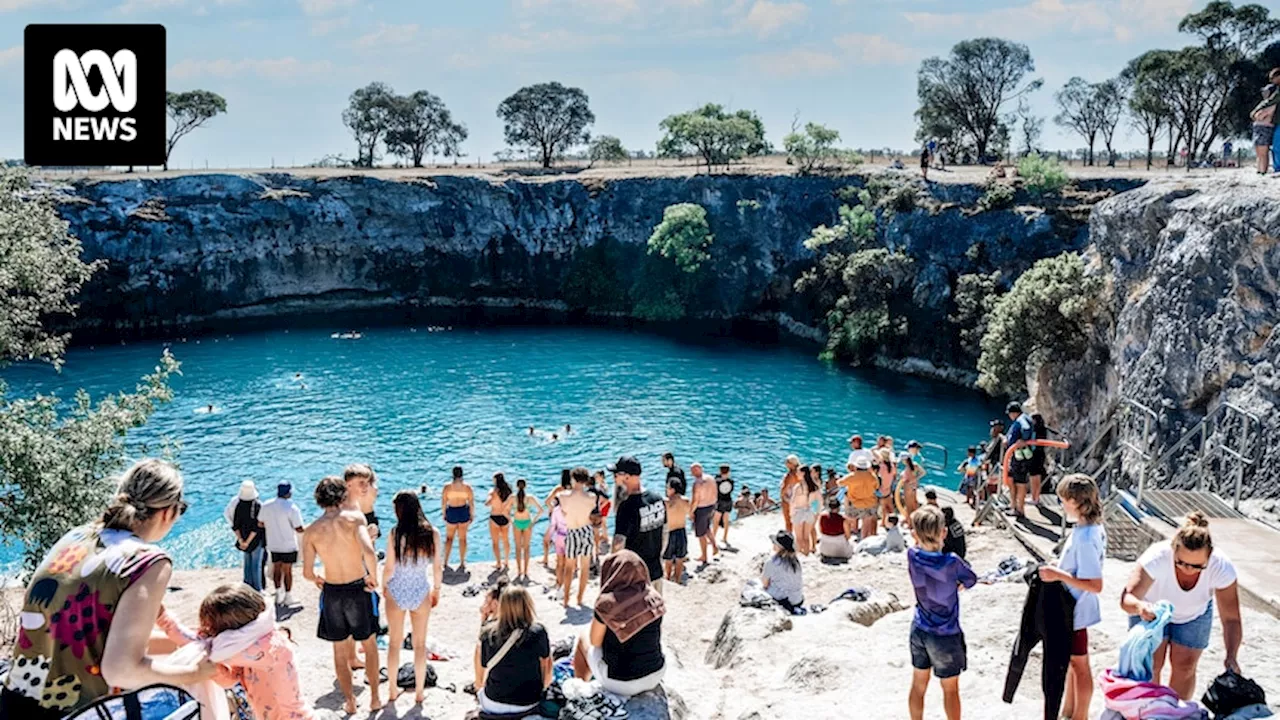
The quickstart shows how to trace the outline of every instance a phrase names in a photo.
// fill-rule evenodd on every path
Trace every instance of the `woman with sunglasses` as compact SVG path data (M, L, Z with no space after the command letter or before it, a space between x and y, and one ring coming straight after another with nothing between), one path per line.
M1155 619L1155 603L1168 600L1173 606L1172 618L1164 629L1164 639L1155 652L1153 681L1162 684L1161 675L1167 659L1171 674L1168 684L1183 700L1191 700L1195 691L1199 658L1209 643L1215 599L1222 627L1225 650L1225 668L1239 673L1238 653L1243 633L1235 568L1227 557L1214 552L1207 519L1199 512L1193 512L1186 519L1169 544L1161 543L1152 546L1143 553L1121 597L1121 606L1128 615L1131 628L1141 620Z
M182 497L183 481L176 467L162 460L144 459L126 470L110 503L98 520L70 531L55 544L34 573L25 594L11 670L0 693L0 719L51 720L65 716L118 688L130 690L153 684L191 685L213 677L215 665L207 660L191 666L156 665L148 654L153 629L164 613L161 604L173 570L169 556L154 544L166 536L188 507Z

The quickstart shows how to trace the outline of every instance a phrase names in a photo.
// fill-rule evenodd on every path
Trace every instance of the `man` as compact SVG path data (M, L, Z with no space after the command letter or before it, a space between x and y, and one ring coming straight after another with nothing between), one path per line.
M985 449L982 465L982 469L986 477L984 500L989 498L998 493L1004 447L1004 434L1005 428L1003 420L995 419L990 422L990 437Z
M668 452L663 454L662 458L662 462L667 471L667 480L674 478L678 478L681 483L681 494L683 494L687 488L687 479L684 471L675 461L672 453Z
M446 524L446 535L443 559L444 567L447 569L454 539L458 538L460 554L459 572L466 572L467 532L475 514L473 489L463 479L463 469L460 465L452 468L452 480L442 490L442 507L443 517Z
M719 549L716 543L712 523L717 500L716 485L710 476L704 474L701 464L694 462L689 469L693 478L692 502L694 509L693 522L695 535L698 539L700 547L700 555L699 562L704 565L708 563L707 548L709 543L715 555L719 555Z
M766 512L779 508L779 504L769 496L767 488L762 488L760 492L755 498L756 508L757 512Z
M869 452L865 455L851 455L850 472L838 483L845 489L844 506L844 517L847 530L851 533L857 533L862 540L877 534L879 503L876 492L880 485L880 480L873 470L872 457Z
M288 607L295 604L291 594L293 579L293 567L298 557L298 535L305 532L300 510L291 500L292 487L290 482L280 482L277 488L277 497L262 505L259 515L259 525L266 534L266 547L270 557L272 582L275 587L275 605Z
M582 607L589 576L590 563L595 549L595 532L591 525L591 515L597 508L597 497L590 492L592 481L589 471L583 467L576 467L571 472L573 489L569 492L559 494L559 500L568 531L565 540L565 568L561 574L561 581L564 587L564 607L569 608L569 596L575 573L580 575L577 603Z
M862 459L866 461L867 467L873 463L873 456L870 450L863 447L863 439L860 434L855 434L849 438L851 450L846 466L846 470L850 473L854 472L858 465L858 461Z
M681 483L678 478L670 478L667 482L666 516L667 540L666 547L662 555L665 567L665 579L683 584L684 572L684 564L687 557L687 533L686 528L691 508L690 501L680 493Z
M791 487L797 483L801 482L799 471L800 462L798 457L794 454L788 456L785 461L786 473L782 481L780 494L781 502L781 508L784 520L785 528L788 533L792 533L791 507L788 499Z
M1025 516L1025 502L1030 480L1031 460L1033 456L1033 447L1027 442L1034 439L1034 429L1029 417L1023 413L1019 402L1013 401L1007 405L1006 412L1011 421L1005 445L1013 449L1013 456L1010 466L1010 474L1013 482L1012 493L1012 507L1008 514L1020 517Z
M712 526L712 539L717 529L723 528L722 543L728 546L728 532L731 520L731 515L734 505L733 493L734 487L734 481L730 475L730 465L722 464L719 468L719 473L716 479L716 488L717 496Z
M380 536L380 529L375 507L377 492L377 476L373 470L369 469L367 490L359 500L359 507L367 523L370 536L375 542Z
M324 513L304 531L303 538L303 576L321 588L318 637L332 643L335 668L339 688L345 699L346 714L355 714L357 707L353 691L352 670L356 642L363 643L367 665L365 669L370 695L370 709L375 712L381 708L379 693L380 672L376 632L378 628L376 554L363 514L349 505L348 486L341 478L330 476L321 480L315 491L315 500ZM315 562L318 556L324 567L324 575L316 573Z
M645 562L654 588L661 594L663 572L661 557L667 542L666 509L662 496L644 489L641 482L641 465L633 456L624 456L607 468L615 476L615 481L624 495L615 514L615 530L611 551L617 552L625 548L637 553Z

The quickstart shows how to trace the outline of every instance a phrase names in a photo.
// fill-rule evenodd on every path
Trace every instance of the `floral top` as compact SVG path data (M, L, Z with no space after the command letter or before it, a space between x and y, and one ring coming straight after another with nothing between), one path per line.
M48 553L30 582L20 618L20 629L11 670L5 682L8 690L31 699L44 710L65 714L112 692L101 676L100 666L111 622L122 595L155 564L170 559L164 552L127 531L107 530L93 524L69 531Z

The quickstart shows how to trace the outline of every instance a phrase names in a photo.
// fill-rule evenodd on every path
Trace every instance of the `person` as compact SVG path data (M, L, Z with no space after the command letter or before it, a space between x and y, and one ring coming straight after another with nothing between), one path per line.
M969 446L967 450L967 457L957 468L957 472L963 475L959 490L965 495L966 503L971 507L976 507L977 485L982 462L977 458L977 446Z
M446 535L443 559L443 565L447 568L455 536L459 544L459 571L465 573L468 537L467 533L474 516L474 491L463 479L463 468L455 465L452 469L452 480L441 490L443 515L446 525Z
M990 422L990 435L986 445L982 463L982 471L985 475L986 480L983 497L984 501L996 495L999 491L999 484L1003 470L1002 469L1005 433L1005 426L1003 420L995 419Z
M716 530L722 530L722 543L728 546L728 535L734 503L733 494L735 483L730 473L731 469L729 465L723 463L719 468L718 476L715 481L716 485L717 497L712 525L713 538Z
M581 680L596 680L605 691L625 699L657 688L661 683L666 667L661 641L662 619L665 614L665 604L661 594L651 584L648 563L632 550L620 550L604 559L601 569L601 590L596 602L589 633L578 636L573 654L574 675Z
M490 508L489 529L494 556L498 570L509 570L510 544L509 528L512 500L512 490L503 473L498 472L493 475L494 487L490 491L485 503Z
M543 503L543 508L553 509L556 505L554 501L561 492L565 492L571 490L572 485L569 468L562 469L560 481L558 485L554 486L547 496ZM544 553L543 566L549 568L548 555L554 539L550 523L547 530L544 534Z
M557 498L564 515L567 533L565 540L565 562L558 562L557 569L564 592L563 606L568 609L570 592L576 572L579 578L579 587L577 595L577 606L583 606L586 587L589 580L590 563L596 547L594 529L591 525L591 514L596 508L596 497L588 491L592 484L590 472L586 467L576 467L571 470L572 492L562 493Z
M863 448L863 437L859 434L854 434L849 439L849 443L851 450L846 465L846 471L850 473L854 472L855 468L864 462L868 468L873 460L871 451Z
M939 507L938 496L936 490L932 488L928 488L924 493L927 505Z
M855 553L876 556L888 552L901 552L906 550L906 543L902 535L898 516L890 514L885 520L885 534L860 540L855 547Z
M502 590L497 600L494 620L483 627L475 653L475 685L480 711L486 714L519 717L536 709L553 677L550 641L546 629L537 621L532 597L525 588L512 585Z
M667 452L662 455L662 463L667 472L667 478L668 480L674 477L678 478L682 482L681 495L687 490L687 481L685 472L676 462L672 453Z
M734 504L734 508L737 513L737 518L740 519L751 516L757 512L757 506L749 488L743 487L740 495L738 499Z
M298 536L305 530L300 510L291 500L292 486L290 482L280 482L277 487L277 497L263 504L258 515L260 530L265 533L266 551L270 554L272 582L275 587L275 605L288 607L294 604L291 594L293 583L293 567L298 558Z
M923 720L925 695L930 679L930 672L939 679L943 691L946 720L958 720L961 716L961 703L959 691L959 676L967 667L967 654L963 631L960 626L959 589L973 587L978 579L966 561L952 554L940 551L947 531L943 514L937 507L926 506L917 510L911 520L911 528L917 544L908 550L908 569L917 601L909 639L911 659L914 670L908 705L911 720Z
M1262 89L1262 99L1251 112L1253 142L1257 158L1257 174L1266 175L1271 165L1271 149L1275 132L1275 117L1277 105L1280 104L1280 88L1276 87L1280 80L1280 68L1275 68L1270 71L1267 84Z
M1200 657L1209 642L1215 605L1218 609L1225 649L1224 667L1240 674L1238 655L1243 635L1236 569L1228 558L1214 549L1208 521L1201 512L1193 512L1187 517L1170 542L1153 544L1142 554L1122 594L1121 606L1129 616L1129 626L1155 618L1155 603L1168 600L1173 606L1172 620L1165 628L1164 639L1154 653L1153 682L1164 684L1161 678L1164 666L1170 666L1169 686L1184 700L1190 700L1194 694Z
M780 507L779 503L770 497L768 492L768 488L762 488L756 502L757 512L767 512L776 509Z
M242 482L236 499L228 508L232 529L236 542L236 548L243 553L243 582L261 592L264 588L265 572L263 557L264 550L263 533L259 523L259 516L261 505L258 501L259 495L253 480L248 478Z
M1103 569L1106 547L1106 534L1102 521L1103 507L1095 481L1087 475L1077 473L1068 475L1061 480L1056 489L1068 521L1075 523L1057 562L1044 565L1039 570L1040 579L1046 582L1062 582L1075 600L1069 668L1061 716L1073 720L1088 720L1093 690L1093 676L1089 660L1088 628L1101 622L1101 610L1098 596L1103 591Z
M689 467L693 478L692 496L693 512L693 527L700 546L699 564L706 565L708 561L707 549L709 544L716 556L719 552L712 524L714 518L717 500L716 484L709 475L704 474L700 463L696 462Z
M881 519L896 513L895 501L898 473L896 457L890 439L889 443L879 444L873 452L874 468L879 480L879 485L876 491L876 496L879 501Z
M425 516L418 498L411 491L400 491L392 499L397 523L389 534L383 573L383 593L386 600L389 631L388 660L387 667L391 673L398 672L400 651L404 642L404 623L406 614L410 616L415 678L415 703L423 703L426 672L428 627L431 610L438 604L442 585L443 566L440 560L440 540L438 532ZM393 703L401 693L399 685L393 682L388 699Z
M967 551L965 535L963 524L956 519L953 507L941 507L947 532L943 543L942 552L955 554L962 559L966 557Z
M786 472L782 480L779 497L781 502L781 508L786 531L790 533L793 529L792 515L789 497L793 486L801 482L801 476L799 471L800 465L799 458L793 454L785 459Z
M346 508L360 513L364 524L368 527L371 523L376 524L377 520L376 514L366 511L365 507L371 507L368 502L369 496L373 494L374 471L367 465L359 463L349 464L344 470L343 479L347 487L347 497L345 503ZM375 537L371 532L371 540Z
M527 494L527 482L524 477L517 480L512 522L515 540L515 555L517 566L516 580L529 580L528 571L531 552L531 540L532 528L542 514L542 507L535 498Z
M207 660L193 666L157 665L148 654L148 646L172 573L172 559L155 544L165 538L187 509L181 475L172 464L156 459L144 459L131 466L120 478L113 498L97 520L68 531L47 553L31 577L22 602L22 619L11 655L13 662L0 690L0 718L7 720L57 720L119 688L131 690L154 684L189 685L213 678L216 667ZM73 620L69 607L84 615Z
M901 495L903 504L903 511L911 515L919 507L918 496L918 480L926 474L923 466L916 462L909 453L902 456L903 467L898 484L898 491Z
M664 563L666 580L683 584L684 572L684 563L687 557L687 533L686 528L691 508L690 501L680 493L681 483L678 478L669 477L666 490L666 504L667 542L662 556Z
M560 493L552 500L549 523L549 532L556 556L555 578L554 589L559 590L563 584L563 575L568 563L566 557L566 542L568 530L561 501L568 494Z
M923 181L927 183L928 181L928 172L931 160L931 154L929 149L926 147L922 149L920 157L920 168Z
M809 466L802 466L800 470L801 482L794 484L791 489L790 502L792 526L798 552L806 556L814 550L813 532L816 515L812 508L813 499L821 499L821 489L813 478Z
M633 456L623 456L608 468L625 497L619 504L615 517L615 526L612 548L614 555L624 548L635 553L643 560L649 571L649 578L657 592L661 595L663 572L661 557L667 541L666 506L662 496L643 488L641 478L641 464Z
M1028 472L1030 483L1030 501L1033 506L1040 507L1042 488L1047 471L1047 454L1045 446L1036 445L1032 449ZM1034 439L1041 440L1047 440L1049 436L1048 427L1042 415L1038 413L1031 415L1031 421Z
M833 496L838 498L839 492L839 482L840 478L837 474L835 468L828 468L825 482L823 488L823 499L824 503L829 501Z
M849 559L853 553L853 547L850 542L851 526L840 513L840 499L832 497L828 502L827 508L818 518L819 543L818 548L819 555L824 559Z
M1233 154L1234 152L1234 146L1231 140L1228 139L1223 141L1222 150L1222 167L1226 168L1235 166Z
M351 466L358 469L356 471L362 474L368 484L365 492L357 497L359 508L367 523L369 535L376 542L381 537L379 521L376 511L376 501L378 490L376 472L366 465Z
M844 520L849 527L850 533L857 531L861 539L869 538L877 533L878 501L876 493L882 483L872 469L873 455L868 453L851 456L850 466L854 469L841 480L841 485L845 490L844 506L845 510Z
M770 559L766 560L762 569L761 584L772 599L792 614L804 604L802 567L796 555L796 541L794 536L784 530L771 537L774 553Z
M370 709L376 711L382 707L379 692L379 667L376 633L378 628L377 605L377 557L363 514L348 504L348 484L341 478L329 475L320 481L315 490L315 500L323 515L307 527L303 536L303 572L305 578L315 583L321 590L317 637L333 644L334 665L339 688L345 699L344 709L349 714L356 713L356 701L353 690L352 665L355 661L355 643L362 643L365 651L365 670L370 692ZM318 573L314 567L318 557L324 567L324 575Z
M1025 513L1025 504L1030 475L1033 447L1026 443L1034 439L1034 429L1030 418L1023 413L1021 406L1017 401L1011 401L1006 408L1006 412L1011 421L1006 439L1006 447L1013 448L1013 455L1010 465L1010 474L1012 481L1012 508L1006 513L1012 516L1023 517Z

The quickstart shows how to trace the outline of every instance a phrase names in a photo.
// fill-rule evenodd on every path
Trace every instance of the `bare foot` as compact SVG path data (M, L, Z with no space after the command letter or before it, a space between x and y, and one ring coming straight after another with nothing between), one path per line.
M371 712L375 712L382 709L383 705L376 693L372 693L371 696L371 701L370 708Z
M349 715L355 714L357 711L356 699L353 696L346 698L344 705L344 711Z
M353 661L350 666L352 670L361 670L365 668L365 663L358 659Z
M416 693L415 696L415 704L422 704L425 700L425 693Z
M398 697L402 695L403 691L396 687L389 691L388 698L388 703L394 704Z

